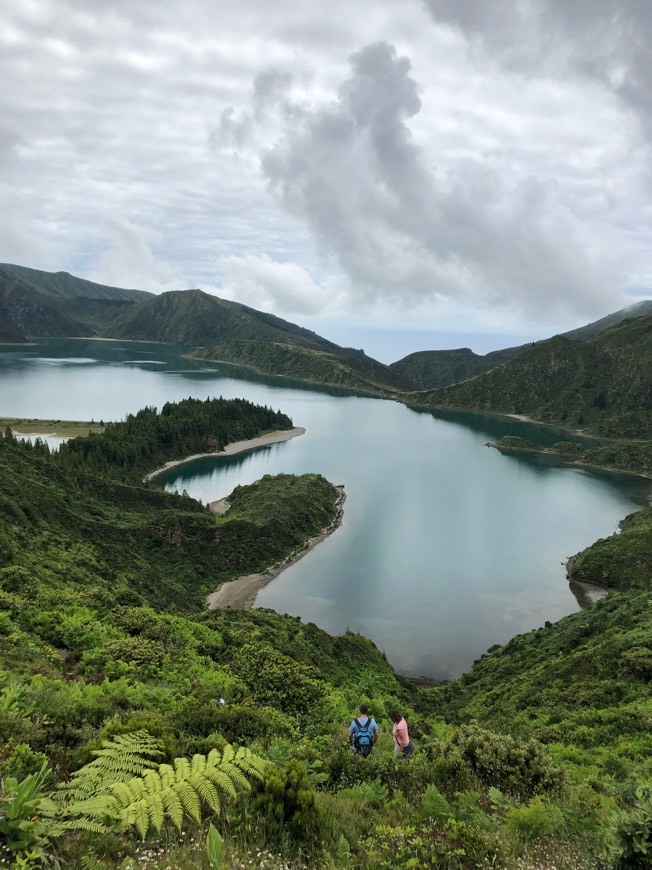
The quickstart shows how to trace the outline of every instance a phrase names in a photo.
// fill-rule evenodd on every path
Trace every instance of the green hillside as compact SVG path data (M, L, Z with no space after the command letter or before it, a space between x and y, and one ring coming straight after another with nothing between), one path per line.
M268 611L203 610L204 596L226 579L276 563L333 520L338 490L318 475L280 475L234 490L227 513L218 518L193 499L110 478L130 471L117 451L112 460L121 468L91 473L93 461L77 465L42 446L17 443L9 434L0 444L0 861L22 867L119 868L362 868L368 870L424 867L587 870L644 866L652 838L649 806L652 793L652 622L650 615L652 508L626 519L621 534L595 544L575 559L571 571L581 579L600 580L620 589L590 608L491 649L463 676L435 688L422 688L396 675L375 645L353 633L333 638L313 625ZM184 420L204 421L212 431L228 405L253 421L270 411L245 404L186 402L167 407L165 427L150 408L122 424L126 440L158 462ZM355 757L346 744L347 727L361 701L368 703L382 730L370 758ZM388 711L394 707L405 713L417 752L408 761L393 758ZM224 839L222 865L215 856L217 831ZM78 442L103 443L98 435Z
M649 590L652 580L652 507L648 507L625 518L620 525L620 532L605 539L600 539L572 559L569 565L569 577L575 580L609 588ZM652 655L650 661L652 667Z
M624 320L645 316L652 315L652 300L644 300L639 302L590 323L584 326L567 332L562 335L573 340L577 340L586 341L604 332L608 329Z
M244 340L222 342L192 353L194 357L217 360L245 366L264 373L284 376L321 384L327 384L370 393L392 393L405 389L407 381L386 366L357 351L338 348L334 351L318 347L288 342Z
M152 295L144 291L110 287L75 277L66 272L51 273L11 264L0 264L0 289L16 281L24 294L28 286L49 299L50 310L59 312L63 331L58 331L54 320L48 332L48 323L31 316L24 318L22 324L26 334L35 337L68 337L101 334L108 324L135 304ZM5 307L0 305L0 312Z
M410 381L415 388L423 390L435 389L457 383L488 371L520 355L535 345L531 343L495 351L482 355L475 354L468 347L452 350L432 350L413 353L391 364L390 368ZM604 332L613 326L625 320L652 314L652 300L646 300L620 310L577 329L562 333L563 337L576 341L586 341Z
M408 394L406 402L423 407L449 407L517 414L597 435L624 438L648 438L652 429L652 315L625 321L586 342L578 342L559 336L537 344L503 366L459 384L436 390Z
M385 365L367 357L360 351L342 348L310 331L266 313L195 290L165 293L141 304L116 321L110 331L111 337L166 342L192 349L195 357L243 365L261 372L298 378L307 381L375 392L393 390L405 386L405 382Z
M484 356L475 354L471 349L467 348L415 352L391 364L390 368L405 379L410 381L417 389L433 389L459 382L491 369L520 354L528 345L493 352Z
M305 345L337 349L336 345L321 338L314 333L291 323L240 304L224 300L199 290L189 290L164 293L147 300L116 321L110 331L111 337L127 339L159 341L175 344L190 348L205 346L223 339L268 340L292 340Z
M25 342L37 337L74 337L88 334L88 329L84 329L81 324L69 317L57 304L31 284L19 278L13 277L0 268L0 342Z

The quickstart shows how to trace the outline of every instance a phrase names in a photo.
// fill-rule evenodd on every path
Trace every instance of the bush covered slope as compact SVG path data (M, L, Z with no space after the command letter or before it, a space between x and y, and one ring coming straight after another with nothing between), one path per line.
M469 348L462 348L450 350L436 350L415 352L389 365L391 369L413 384L415 388L425 390L447 386L467 379L495 368L510 359L521 353L529 346L525 345L480 355L476 354Z
M649 568L641 563L639 589L615 593L587 610L518 637L482 657L468 673L436 688L421 688L395 674L382 653L360 635L329 636L314 625L268 611L204 611L203 596L223 579L271 562L333 519L337 490L317 475L279 476L233 491L229 513L218 519L195 501L71 467L40 446L30 447L5 436L0 444L0 860L30 868L48 864L81 869L150 867L362 868L369 870L424 867L587 870L644 866L652 837L650 821L652 629ZM347 745L347 727L360 702L368 702L382 732L370 759L355 757ZM406 714L417 751L408 761L394 760L388 713L394 707ZM232 751L226 743L246 747L253 755ZM220 860L217 828L226 841ZM635 545L650 554L644 536Z
M293 378L320 384L327 384L370 393L394 393L405 388L410 383L389 367L370 358L360 351L338 348L334 350L289 343L236 340L219 342L192 355L204 359L212 359L246 366L261 372Z
M410 394L405 398L409 403L425 407L455 407L526 415L534 419L605 436L627 438L648 438L652 428L652 315L625 321L587 342L572 341L560 336L540 343L498 368L459 384L437 390Z

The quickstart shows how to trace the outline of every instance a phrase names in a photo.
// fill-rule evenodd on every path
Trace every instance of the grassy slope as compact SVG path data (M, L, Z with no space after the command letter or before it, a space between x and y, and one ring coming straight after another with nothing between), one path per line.
M234 530L229 515L218 520L196 501L152 489L126 485L66 468L52 458L1 439L0 451L3 485L0 508L4 522L0 534L0 556L3 565L25 570L31 582L54 600L81 595L100 608L110 601L134 604L145 604L168 610L200 609L207 593L238 574L258 570L262 562L269 564L285 557L333 520L338 492L321 477L312 475L295 484L292 478L267 479L258 492L258 502L265 507L264 521L259 514L249 518L247 509L233 516ZM295 486L301 497L291 499L292 514L288 516L288 499Z
M575 557L571 562L570 575L573 579L591 583L605 587L613 587L621 589L636 588L650 589L652 585L652 508L648 507L627 517L622 521L620 532L607 538L598 540Z
M89 333L74 320L61 310L59 306L33 285L19 278L15 278L0 268L0 341L9 342L23 342L35 337L57 337L80 336Z
M338 347L313 333L288 322L240 304L224 300L199 290L188 290L162 294L144 302L116 321L110 332L111 337L168 342L188 347L206 346L224 338L267 341L272 340L291 340L306 345L334 349Z
M246 366L265 373L287 376L313 382L365 390L373 392L395 390L405 386L405 382L387 366L365 356L362 352L344 348L322 338L315 333L269 314L195 290L163 294L136 307L115 322L109 333L112 337L167 342L195 349L192 356Z
M425 407L455 407L521 414L546 422L583 430L595 434L627 438L647 438L652 430L652 316L624 322L588 342L573 342L559 336L539 344L499 368L460 384L438 390L408 394L407 402Z
M298 525L307 530L330 516L333 491L319 476L270 478L233 492L231 516L218 521L190 499L62 471L52 458L1 440L0 611L0 770L41 763L29 753L46 752L60 777L85 761L101 737L143 727L164 738L167 755L205 752L225 739L255 745L283 766L283 758L300 757L320 784L320 842L333 853L344 835L352 848L352 867L401 867L425 842L423 860L441 850L442 860L460 846L505 868L535 866L595 867L607 810L632 789L634 776L650 775L652 643L648 593L617 593L590 609L517 638L482 658L467 675L433 690L418 690L398 678L373 644L354 634L333 639L315 626L269 612L200 612L200 594L221 575L277 556L260 550L286 536L290 547ZM521 804L534 797L541 769L566 784L549 798L558 803L547 864L523 864L529 845L510 826L511 803L494 805L490 784L519 793ZM369 701L385 732L371 760L358 764L341 746L347 720L360 701ZM230 812L229 844L242 856L247 844L293 851L302 843L300 825L288 826L284 840L270 840L269 829L255 827L244 806ZM420 752L406 765L393 763L385 713L394 705L406 711ZM521 738L538 737L563 769L555 773L539 750L483 732L457 732L452 726L475 718L485 727ZM101 852L111 867L111 841L91 837L65 844L63 866L76 866L71 855ZM442 791L450 802L443 822L433 822L432 813L442 811ZM163 865L186 866L166 852ZM224 709L215 707L218 694L229 698ZM236 533L224 548L229 522ZM570 846L588 857L580 864ZM119 847L131 849L130 839L122 837Z
M392 369L410 380L415 388L423 390L435 389L463 381L492 369L520 355L535 345L525 344L492 352L483 356L475 354L469 349L423 351L411 354L391 364ZM644 316L652 314L652 301L646 300L620 310L577 329L562 334L563 337L576 341L587 341L626 319Z
M261 372L295 378L310 382L326 384L373 393L394 393L405 388L407 382L388 367L358 352L339 349L335 352L314 347L308 347L292 343L249 341L223 341L192 355L207 359L213 359L243 365Z
M102 285L73 276L65 272L51 273L11 264L0 264L0 280L16 281L24 294L24 287L34 287L41 296L47 297L52 310L58 310L59 316L71 319L66 331L57 330L53 325L50 330L39 328L34 318L30 317L25 324L28 335L51 337L101 334L114 319L137 303L152 295L144 291L118 288Z
M557 755L589 765L611 765L623 775L627 773L627 766L643 768L652 775L652 696L649 688L652 675L652 625L648 592L613 594L580 613L570 615L559 622L516 637L505 645L483 656L468 674L435 691L433 699L438 712L458 722L476 718L490 728L537 738L556 745ZM649 591L652 577L648 571L646 587Z
M511 453L542 453L559 457L568 462L579 465L594 466L652 477L652 441L642 442L643 441L630 442L620 441L596 447L584 446L576 442L561 441L548 448L543 448L517 436L507 435L489 445L504 452Z
M522 353L530 345L525 345L494 352L486 355L477 355L468 348L445 350L422 351L413 353L391 364L390 368L405 379L410 381L416 389L428 390L447 386L467 379L495 368L504 362Z

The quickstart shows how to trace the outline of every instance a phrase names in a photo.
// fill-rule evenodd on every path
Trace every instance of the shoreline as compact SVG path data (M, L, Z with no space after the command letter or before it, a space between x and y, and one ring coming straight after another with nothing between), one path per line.
M246 610L253 607L259 592L286 569L301 559L316 546L330 536L341 526L343 519L343 508L346 497L343 485L336 485L339 495L336 505L336 515L332 523L320 532L312 537L299 549L290 554L287 558L260 573L248 575L244 575L223 584L206 598L206 606L209 611L221 608L241 609ZM227 499L223 499L214 504L224 503Z
M149 482L172 468L190 463L203 458L217 458L235 455L272 444L284 442L304 434L306 430L302 427L296 427L289 430L280 430L262 435L257 438L230 443L222 450L218 452L209 452L191 455L182 459L169 461L159 468L149 473L143 478L143 482Z
M517 455L531 455L551 457L557 464L584 469L603 471L619 475L631 476L650 481L652 480L652 475L645 472L619 468L615 466L601 465L585 462L565 454L558 453L548 448L530 448L501 445L496 442L484 442L484 446L496 449L502 453L511 453ZM652 502L652 493L649 498Z

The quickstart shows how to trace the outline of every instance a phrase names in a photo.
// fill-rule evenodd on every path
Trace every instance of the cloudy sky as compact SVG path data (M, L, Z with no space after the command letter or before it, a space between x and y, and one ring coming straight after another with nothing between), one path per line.
M650 150L652 135L652 4L639 0L336 0L321 2L192 0L0 0L0 261L71 273L104 283L155 291L197 287L280 315L389 361L411 350L467 344L480 352L573 328L652 294L652 180Z

